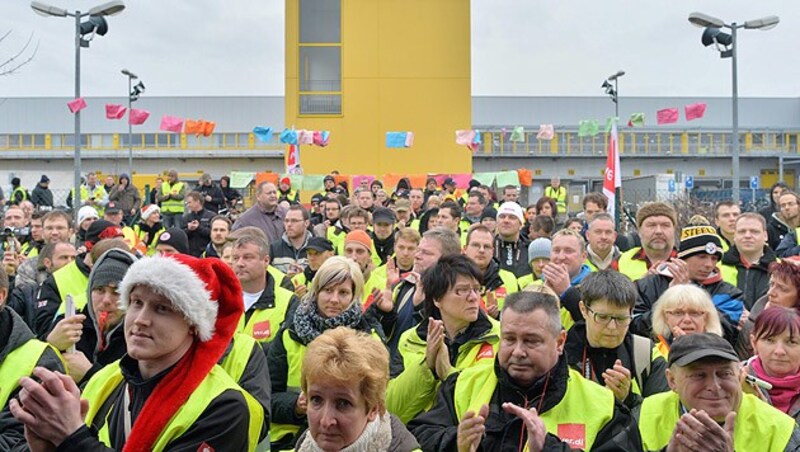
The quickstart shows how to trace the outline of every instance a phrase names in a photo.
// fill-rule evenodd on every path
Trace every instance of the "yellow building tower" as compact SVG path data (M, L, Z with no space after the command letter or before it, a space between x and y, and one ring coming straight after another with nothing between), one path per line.
M471 128L470 0L286 0L285 126L311 130L329 130L331 134L329 147L301 146L300 162L305 174L326 174L335 168L344 174L382 174L466 173L472 171L472 154L467 148L455 144L455 130ZM411 148L387 148L385 136L388 131L410 131L416 135Z

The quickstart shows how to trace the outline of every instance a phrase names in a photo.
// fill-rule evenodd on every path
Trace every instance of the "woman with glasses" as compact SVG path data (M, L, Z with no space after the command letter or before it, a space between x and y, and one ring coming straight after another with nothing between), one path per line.
M652 320L653 326L653 335L660 353L667 359L672 341L678 337L688 334L699 333L713 333L722 337L722 328L719 315L707 291L695 286L687 284L673 286L665 291L657 301L654 307Z
M750 337L759 315L767 308L777 306L788 308L800 309L800 262L797 257L792 257L770 264L769 269L770 276L768 294L756 301L752 308L748 317L744 323L735 345L736 352L742 360L749 359L754 353Z
M636 286L624 275L614 270L603 270L588 275L581 283L581 299L579 307L583 320L576 323L568 332L565 347L568 363L585 377L609 388L614 394L616 399L630 408L640 405L644 397L669 390L665 375L667 365L666 360L658 351L650 339L632 334L629 329L637 296Z
M406 423L419 413L432 407L440 383L451 374L472 366L493 365L500 338L499 323L492 319L480 308L483 291L481 270L465 255L448 255L440 258L436 264L423 273L422 282L424 293L423 310L424 318L417 326L405 331L400 337L397 352L392 358L393 381L387 392L388 409Z

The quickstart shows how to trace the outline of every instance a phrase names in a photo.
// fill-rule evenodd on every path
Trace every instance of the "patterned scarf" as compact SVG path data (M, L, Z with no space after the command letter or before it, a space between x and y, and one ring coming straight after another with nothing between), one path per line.
M379 416L374 420L368 423L359 438L353 443L341 450L341 452L382 452L387 451L391 444L392 435L390 415L387 411L383 416ZM310 431L305 434L304 439L297 449L300 452L318 452L322 450L311 436Z
M307 345L326 330L335 328L340 326L344 326L356 329L362 318L362 311L360 303L354 302L345 310L334 317L326 318L320 315L317 311L317 305L315 300L311 301L303 301L297 309L294 318L294 329L303 344Z

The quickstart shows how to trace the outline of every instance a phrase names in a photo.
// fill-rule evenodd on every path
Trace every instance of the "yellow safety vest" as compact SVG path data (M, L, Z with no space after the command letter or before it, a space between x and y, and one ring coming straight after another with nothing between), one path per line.
M621 254L619 261L619 271L633 281L635 281L643 277L647 274L648 270L646 261L632 258L641 251L641 247L635 247Z
M66 300L67 295L71 295L75 304L76 311L83 309L87 302L87 298L88 276L83 274L75 261L54 272L53 276L57 286L58 291L61 297L61 302L56 315L66 314Z
M24 243L20 249L20 253L28 258L33 258L39 256L39 249L34 246L32 241Z
M613 419L615 402L613 393L608 389L586 379L573 369L569 369L566 393L557 405L539 415L544 423L548 432L558 437L572 448L590 450L600 430ZM483 404L489 404L497 385L497 379L493 366L466 368L456 379L454 403L456 414L459 422L467 411L477 412ZM524 450L528 451L527 444Z
M13 189L10 200L11 199L12 203L18 203L15 199L17 193L21 193L23 195L22 196L19 202L22 203L20 202L24 201L28 199L27 191L22 187L20 186Z
M326 236L328 240L330 240L333 245L334 250L336 250L337 254L340 254L344 247L344 241L346 234L344 231L334 226L329 226L326 232Z
M142 230L140 225L138 223L133 226L133 231L138 241L145 244L147 248L146 254L149 256L156 254L156 246L158 242L158 238L166 229L163 227L156 231L152 236L148 237L148 233ZM123 235L125 230L123 229Z
M275 281L274 294L275 306L267 309L256 309L246 322L245 315L241 316L237 329L237 333L243 333L254 338L258 343L266 343L270 342L274 339L274 335L280 328L285 320L285 316L293 295L293 292L278 286L278 281Z
M519 291L519 284L518 280L514 274L508 270L500 269L499 271L499 275L504 284L493 291L497 302L498 310L502 310L506 296ZM483 297L485 303L486 296Z
M164 451L170 443L185 433L197 420L213 400L225 391L231 389L240 392L246 401L249 413L248 442L248 451L255 451L263 423L263 409L259 403L245 391L241 389L225 371L218 366L214 366L208 374L187 400L176 412L159 436L153 446L153 451ZM86 416L85 422L87 426L91 426L100 409L113 392L124 380L118 361L106 366L91 378L82 394L82 398L89 400L89 410ZM111 447L110 436L107 419L101 423L98 432L98 438L106 447Z
M734 449L740 451L783 452L795 428L795 421L788 415L759 400L755 395L744 393L739 407L735 410L737 414L734 427ZM677 393L671 391L646 397L643 401L639 418L639 428L644 451L659 450L667 446L680 416L680 399Z
M230 351L225 357L223 361L219 364L235 382L239 383L248 363L254 347L258 346L257 341L250 336L242 333L235 333L232 339L232 347Z
M24 344L11 351L0 363L0 410L5 409L9 397L16 389L19 385L20 378L30 376L42 355L49 348L56 350L44 342L34 339L30 339Z
M183 214L185 210L184 200L178 200L170 198L170 199L161 202L161 212L176 214L177 213ZM169 193L173 195L178 195L182 191L184 184L183 182L177 182L173 185L171 185L166 181L162 183L162 193Z
M311 281L307 279L305 274L306 273L302 272L297 274L292 277L292 281L293 285L297 287L300 286L304 286L308 289L309 287L310 289Z
M102 185L98 185L93 189L91 193L86 185L81 185L80 190L81 199L81 203L84 204L92 197L97 198L104 198L108 196L105 190ZM92 207L94 207L101 219L104 214L104 208L98 204L96 204ZM73 201L73 206L75 205L74 200L75 200L74 191L73 187L70 192L71 192Z
M563 214L566 213L566 204L567 192L565 187L561 186L557 189L555 189L551 186L547 186L544 192L544 196L553 199L556 203L559 214Z

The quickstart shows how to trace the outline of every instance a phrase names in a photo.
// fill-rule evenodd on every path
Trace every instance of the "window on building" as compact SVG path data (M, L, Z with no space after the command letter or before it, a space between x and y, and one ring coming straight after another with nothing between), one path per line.
M341 0L299 0L300 11L299 18L299 77L300 81L299 92L299 114L304 115L340 115L342 111L342 80L341 6Z

